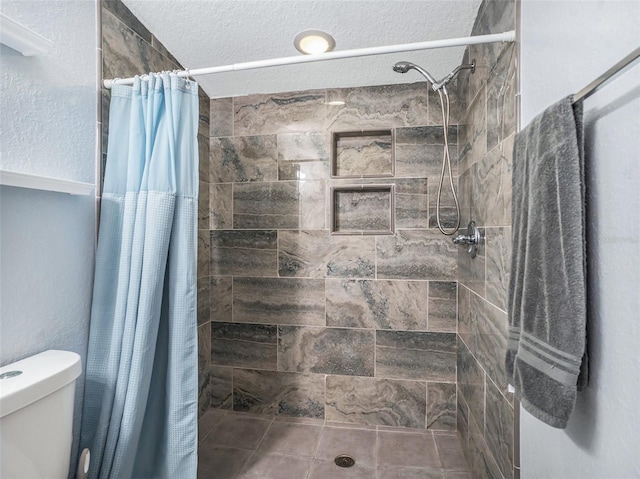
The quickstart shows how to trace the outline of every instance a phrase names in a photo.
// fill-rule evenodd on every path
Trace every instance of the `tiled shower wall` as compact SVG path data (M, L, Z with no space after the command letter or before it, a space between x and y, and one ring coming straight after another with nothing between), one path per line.
M201 351L211 350L201 361L208 363L210 374L201 390L201 405L249 412L320 418L344 422L452 430L456 428L456 348L457 248L434 227L435 199L444 137L437 95L429 94L425 83L405 85L295 92L211 100L211 160L208 166L210 208L200 210L199 265L199 312ZM395 233L387 235L330 235L329 195L331 186L365 184L395 185ZM330 131L393 129L395 134L395 177L360 179L330 179ZM347 217L359 216L364 224L379 211L380 201L356 197L343 205ZM457 157L457 126L451 127L452 156ZM455 126L460 110L460 104L454 96L452 108ZM350 152L367 162L366 146ZM452 213L450 195L445 195L446 217ZM377 144L383 150L391 144Z
M462 248L458 253L458 360L457 427L462 436L464 451L475 478L505 478L519 477L517 454L514 449L514 397L507 390L504 366L507 325L507 299L511 238L511 179L513 143L516 126L516 45L496 43L469 47L465 54L465 61L475 59L477 66L475 74L462 73L459 83L459 96L467 106L459 127L460 171L459 186L463 225L473 218L486 234L486 242L475 259L471 259ZM515 28L515 1L483 0L472 34L477 35L507 31Z
M124 78L148 72L155 72L182 69L179 63L158 40L132 13L120 0L101 0L102 28L103 78ZM209 116L209 97L199 88L199 118L198 141L200 164L200 187L201 193L200 200L206 203L205 208L208 208ZM103 164L106 160L108 132L108 124L110 91L103 88L102 95L102 144ZM199 372L200 388L207 387L208 373L207 367L201 360ZM199 269L198 274L208 275L208 268L204 272ZM208 224L204 226L208 236Z

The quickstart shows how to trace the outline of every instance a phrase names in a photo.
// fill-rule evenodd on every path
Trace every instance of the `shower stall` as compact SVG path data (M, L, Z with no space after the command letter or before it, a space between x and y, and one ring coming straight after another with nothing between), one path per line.
M240 427L246 437L295 430L294 425L324 428L317 438L340 442L340 428L374 448L373 460L364 451L355 455L356 465L366 471L411 468L498 478L518 477L517 447L514 443L514 396L507 391L503 362L505 344L510 225L510 163L516 116L515 44L498 42L468 46L459 68L443 80L415 78L417 83L302 91L210 99L200 90L199 157L198 279L199 404L202 471L228 467L232 478L259 448L260 440L248 448L217 444L215 440ZM103 78L127 77L140 72L183 69L149 31L149 43L139 42L135 52L123 40L123 32L139 32L143 28L113 2L103 2ZM516 26L514 2L483 1L471 36L508 32ZM406 435L422 438L419 453L431 458L427 463L396 464L384 453L386 441ZM473 259L439 230L450 233L474 219L485 239ZM108 89L103 90L103 116L108 112ZM406 62L395 66L397 70L422 69ZM329 457L315 457L321 469ZM222 466L215 454L228 454ZM443 451L449 450L452 463L447 464ZM397 444L387 448L402 456Z

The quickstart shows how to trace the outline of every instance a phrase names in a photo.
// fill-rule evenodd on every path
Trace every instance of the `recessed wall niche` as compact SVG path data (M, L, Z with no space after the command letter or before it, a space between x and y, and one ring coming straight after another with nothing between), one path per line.
M332 132L332 160L331 175L335 178L356 178L389 177L394 176L394 148L395 138L394 131L390 129L380 129L376 130Z
M394 185L359 185L335 186L331 188L331 233L346 235L390 235L394 233Z

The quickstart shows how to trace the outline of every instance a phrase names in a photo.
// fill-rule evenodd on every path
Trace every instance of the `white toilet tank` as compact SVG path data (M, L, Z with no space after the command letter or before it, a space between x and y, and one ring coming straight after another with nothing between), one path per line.
M81 372L81 360L78 354L66 351L50 350L0 368L0 479L66 479L68 475L71 451L75 382Z

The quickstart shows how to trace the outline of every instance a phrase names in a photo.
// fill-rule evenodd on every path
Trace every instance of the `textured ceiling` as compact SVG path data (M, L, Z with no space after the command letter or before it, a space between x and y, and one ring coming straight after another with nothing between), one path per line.
M124 0L124 2L185 67L192 69L274 58L301 55L293 46L294 36L302 30L319 29L331 33L336 41L336 50L352 49L466 36L470 34L481 0L176 0ZM464 47L382 55L267 68L248 71L222 73L197 77L198 81L210 97L223 97L262 93L416 82L423 79L414 71L401 76L390 69L396 61L407 60L420 64L437 78L441 78L461 62Z

